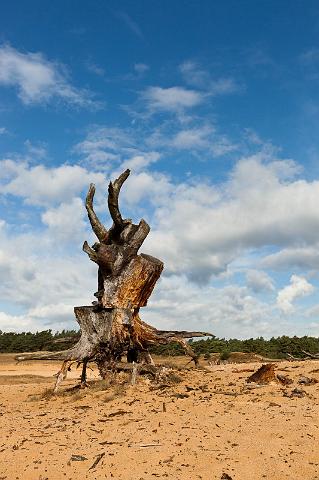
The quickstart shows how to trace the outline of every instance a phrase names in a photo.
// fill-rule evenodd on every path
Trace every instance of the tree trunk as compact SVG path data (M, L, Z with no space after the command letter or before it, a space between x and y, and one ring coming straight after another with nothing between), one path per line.
M118 200L120 189L130 173L128 169L117 179L109 184L108 204L113 223L112 227L108 230L103 226L94 211L93 202L95 186L91 183L86 200L86 207L92 228L99 241L91 247L84 241L83 249L98 266L98 291L94 294L97 299L92 306L74 307L75 316L80 326L80 339L73 347L65 351L46 354L17 355L17 360L36 359L63 360L62 368L58 374L55 390L65 377L71 362L83 362L83 369L81 383L85 385L85 374L88 361L95 361L103 378L111 371L116 371L116 364L125 352L137 352L134 361L142 360L152 363L148 350L151 345L179 342L197 364L197 357L184 338L212 336L207 332L164 331L158 330L142 321L139 316L139 309L146 306L147 302L164 267L163 262L149 255L137 253L150 230L148 224L142 219L138 225L134 225L129 219L123 219L119 209Z

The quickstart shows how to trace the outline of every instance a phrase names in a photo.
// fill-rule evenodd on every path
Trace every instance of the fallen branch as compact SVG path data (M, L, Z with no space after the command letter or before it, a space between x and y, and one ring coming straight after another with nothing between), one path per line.
M319 361L319 353L317 354L312 354L304 350L301 350L302 352L303 353L309 357L313 359L318 359Z
M92 465L89 469L90 470L96 467L101 460L105 455L105 452L102 453L98 455L97 455L96 459Z

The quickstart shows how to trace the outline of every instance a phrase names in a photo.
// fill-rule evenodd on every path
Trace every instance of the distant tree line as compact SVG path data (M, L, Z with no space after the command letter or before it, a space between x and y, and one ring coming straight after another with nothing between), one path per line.
M231 352L240 352L255 353L270 358L286 358L287 353L291 354L296 357L300 357L304 356L303 350L314 354L319 352L319 337L307 337L309 336L297 337L282 336L280 337L273 337L267 340L262 337L246 339L246 340L231 339L227 340L214 337L208 339L197 341L190 340L192 347L196 353L207 356L212 353L220 353L225 360ZM2 332L0 329L0 353L12 353L40 351L53 351L62 350L68 347L78 339L79 332L75 330L65 330L53 334L51 330L46 330L34 333L28 332L17 333L11 332ZM168 345L160 345L152 347L152 353L160 355L173 356L185 354L182 349L178 344L173 343Z
M194 341L190 340L193 350L198 354L207 355L220 352L222 359L227 359L231 352L238 352L255 353L270 358L286 358L288 353L296 357L304 357L305 355L302 351L306 351L312 354L319 353L319 337L310 337L306 336L300 337L295 336L291 337L287 336L273 337L269 339L264 339L263 337L253 338L243 340L233 339L225 340L227 339L215 337L204 340ZM168 345L159 345L152 348L153 353L160 355L182 355L183 351L178 344L172 344Z
M34 333L28 332L17 333L13 332L2 332L0 329L0 353L28 352L41 351L54 351L63 350L65 347L63 339L65 339L65 344L72 342L73 337L78 337L78 332L74 330L65 330L53 334L51 330L46 330Z

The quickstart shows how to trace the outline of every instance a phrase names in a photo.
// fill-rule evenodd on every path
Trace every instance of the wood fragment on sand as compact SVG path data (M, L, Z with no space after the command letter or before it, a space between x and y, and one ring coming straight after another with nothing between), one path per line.
M268 384L271 382L278 382L278 381L275 374L275 369L276 365L272 363L268 363L270 364L265 364L261 366L258 370L246 379L246 382L249 383L253 382L262 385Z
M94 469L105 455L105 452L101 452L103 453L98 454L94 462L89 469L90 470Z

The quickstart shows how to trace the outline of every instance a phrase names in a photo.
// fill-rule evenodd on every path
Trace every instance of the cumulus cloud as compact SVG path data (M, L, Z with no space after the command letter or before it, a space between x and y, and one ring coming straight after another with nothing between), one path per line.
M42 221L48 228L48 237L53 239L54 243L59 242L78 244L76 243L83 241L86 229L87 223L84 219L87 216L82 198L74 197L69 203L62 203L56 208L47 209L41 216Z
M48 219L51 223L48 229L26 233L13 232L3 223L0 232L0 301L8 302L24 312L19 315L11 315L0 312L0 329L17 330L42 328L48 325L53 328L64 328L74 325L73 307L77 305L88 304L94 299L93 294L96 288L96 269L94 265L88 262L86 256L81 250L79 239L73 237L73 231L69 232L71 236L62 246L62 230L69 230L68 220L53 225L49 214ZM70 243L73 238L71 252L66 247L66 243Z
M157 111L179 112L179 111L197 106L204 101L204 96L201 92L177 86L166 88L158 87L148 87L143 93L141 98L145 101L149 110L154 112Z
M89 165L99 168L110 167L111 164L121 160L123 154L136 153L135 142L128 132L119 128L111 128L103 126L98 126L91 129L84 140L75 145L73 152L80 154Z
M91 173L84 168L77 165L63 165L56 167L47 167L40 164L33 166L25 162L8 159L0 161L0 176L1 194L8 194L23 198L25 202L31 205L37 205L44 206L57 204L62 201L69 202L78 193L87 188L90 183L102 184L104 181L104 175L100 173Z
M83 162L91 168L108 171L120 168L123 169L129 168L137 172L144 170L150 165L158 161L161 157L160 153L149 149L145 149L143 143L140 144L134 137L133 132L129 129L110 128L103 126L99 126L91 129L84 140L75 145L73 152L81 156Z
M192 128L179 131L171 140L170 144L173 148L182 149L196 148L195 149L209 148L210 143L209 138L216 131L213 127L205 124L202 128Z
M245 252L270 246L278 250L301 243L310 245L316 243L319 224L319 214L316 200L319 194L319 181L308 182L291 177L299 171L290 161L270 161L262 155L245 158L238 162L231 173L229 181L217 187L207 183L181 184L175 188L171 186L168 200L157 208L155 227L148 241L150 248L159 256L165 259L171 272L182 272L191 277L203 282L207 281L213 274L217 275L227 270L230 263Z
M202 124L198 122L194 122L194 125L190 125L186 128L176 129L176 125L170 125L164 130L158 129L154 131L152 135L147 138L147 144L154 148L163 148L180 151L186 151L194 153L200 152L206 158L214 156L221 156L238 149L238 145L231 142L226 135L220 134L214 126L206 123Z
M28 159L30 159L30 161L34 161L34 160L38 161L39 159L43 159L47 157L47 151L46 146L45 144L37 143L32 143L29 139L24 142L25 147L26 147Z
M257 293L262 292L270 292L274 291L275 287L274 286L273 281L269 275L265 272L264 271L252 270L248 270L246 274L246 276L247 286Z
M278 252L266 256L262 259L261 264L263 267L275 270L284 270L293 268L302 270L306 269L319 269L319 246L315 241L313 245L300 245L302 246L284 248Z
M65 67L58 63L47 60L42 53L21 52L8 45L2 45L0 48L0 85L17 88L18 95L24 104L29 105L48 103L56 98L74 106L96 108L99 104L92 99L92 94L85 90L76 88L70 82Z
M155 289L147 308L141 312L143 319L160 328L189 329L200 328L220 337L229 336L240 338L251 335L254 330L254 336L269 334L276 331L277 325L273 325L272 317L273 313L272 306L259 300L250 294L247 288L236 285L229 285L223 288L216 288L211 286L203 288L193 283L189 282L185 276L175 276L163 277Z
M135 172L140 172L138 171L143 170L150 165L158 161L161 155L157 152L146 152L148 153L136 155L127 160L126 160L121 164L121 168L124 169L130 169Z
M293 312L295 307L294 307L293 303L297 298L309 295L314 292L314 286L308 282L305 278L297 275L292 275L290 280L290 284L278 292L277 299L277 303L278 307L283 313L287 314Z
M166 174L150 169L158 159L157 152L147 152L143 156L129 138L115 138L107 131L98 136L85 138L85 153L89 152L90 141L94 144L92 148L115 149L117 142L122 144L119 161L112 165L107 176L112 179L126 166L134 167L134 172L121 193L121 207L123 214L137 221L144 215L153 228L141 250L163 259L165 265L164 276L155 291L144 318L164 328L178 328L178 322L183 317L183 327L195 328L200 319L202 327L220 335L245 335L280 334L285 325L272 320L278 309L288 315L294 315L294 301L303 295L310 294L314 287L305 279L305 275L294 276L290 285L281 289L276 300L273 280L260 261L261 252L267 252L264 262L269 261L276 252L294 251L297 258L299 249L317 249L319 218L317 206L319 182L302 180L298 166L290 160L280 160L264 152L244 158L237 162L225 183L215 184L204 178L193 178L178 183ZM61 305L61 318L72 318L73 305L90 303L96 287L96 269L81 251L81 244L84 239L92 240L81 197L91 181L97 183L97 207L105 209L105 193L106 179L103 173L75 165L64 165L49 168L42 165L34 165L13 160L2 160L0 172L1 194L42 208L37 211L42 223L37 230L19 230L16 225L13 230L2 221L0 225L0 299L21 305L29 322L58 325L59 313L55 315L53 305ZM247 272L247 286L231 285L235 278L227 275L233 264L239 265L243 257L250 258L250 263L241 267L241 272ZM220 277L224 286L213 287ZM269 303L261 300L266 292ZM19 315L11 321L18 322Z

